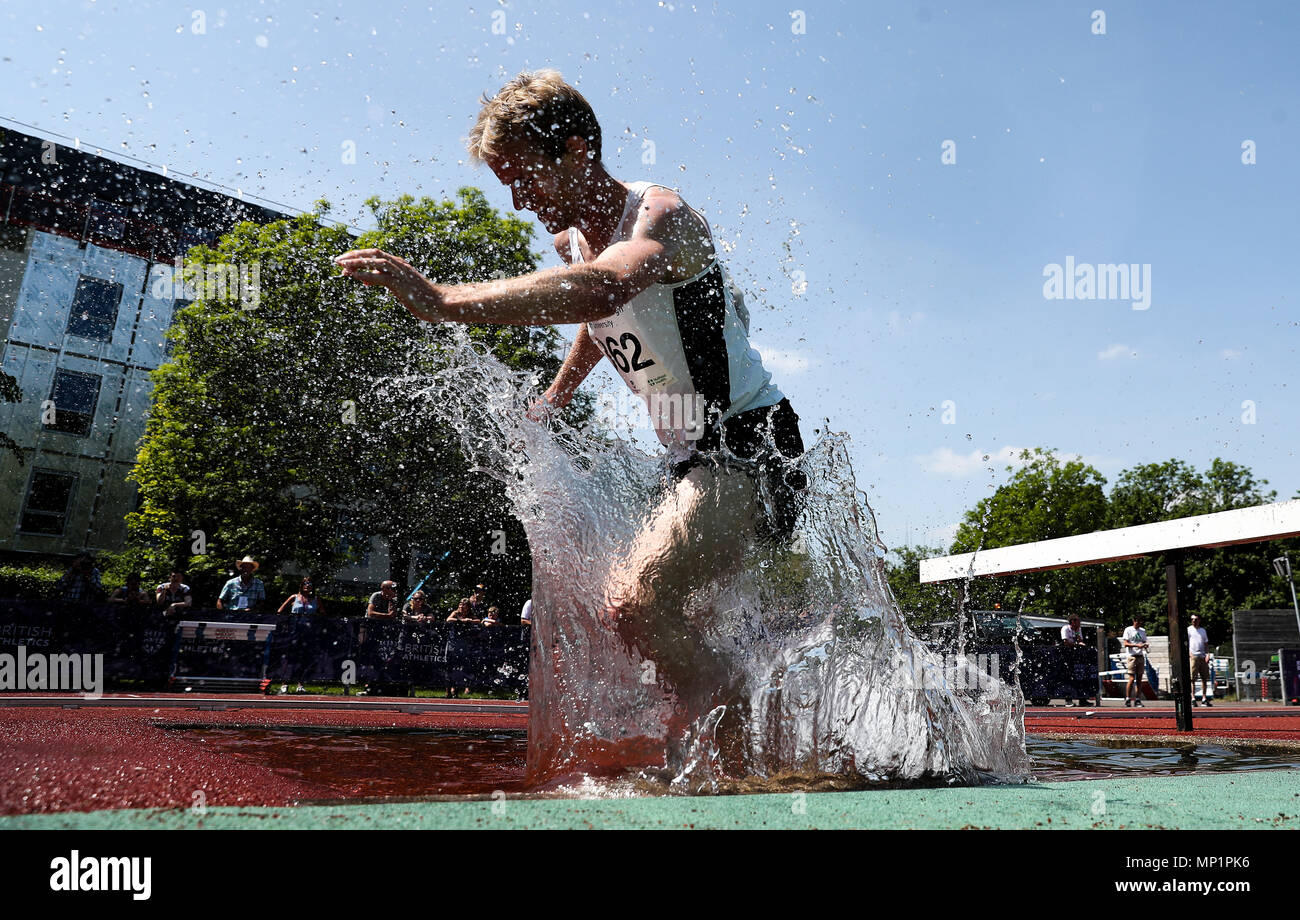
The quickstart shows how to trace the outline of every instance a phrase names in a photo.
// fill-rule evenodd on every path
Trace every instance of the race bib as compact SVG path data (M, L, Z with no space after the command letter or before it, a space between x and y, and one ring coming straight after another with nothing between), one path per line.
M620 374L633 392L643 395L654 390L667 387L676 382L676 378L666 368L662 360L647 343L642 341L636 332L630 330L615 317L587 322L588 333Z

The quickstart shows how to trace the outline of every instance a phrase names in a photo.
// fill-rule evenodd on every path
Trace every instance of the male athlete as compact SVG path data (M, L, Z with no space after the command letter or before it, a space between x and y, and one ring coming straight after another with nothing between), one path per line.
M680 695L701 699L718 690L708 654L682 612L689 594L738 564L749 534L788 537L798 512L798 494L807 481L794 464L804 451L796 416L747 341L747 316L719 261L707 221L673 190L646 181L626 184L610 176L601 161L601 129L588 102L554 70L521 74L484 102L468 140L471 158L485 163L512 192L514 209L534 211L566 265L514 278L453 286L432 283L402 259L376 249L347 252L336 259L345 276L385 287L416 316L424 321L531 325L582 324L565 362L532 418L563 407L600 359L607 357L634 393L646 399L660 441L668 448L669 486L605 585L601 618L650 660Z

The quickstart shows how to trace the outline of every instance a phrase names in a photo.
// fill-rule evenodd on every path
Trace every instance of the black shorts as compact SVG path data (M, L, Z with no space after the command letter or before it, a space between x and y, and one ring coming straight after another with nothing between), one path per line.
M675 484L695 467L736 467L754 476L764 513L759 522L761 532L772 539L787 541L792 537L795 524L802 509L802 500L808 484L806 474L797 466L805 450L798 426L798 418L787 398L774 405L746 411L727 420L720 428L712 428L697 444L697 454L672 466L671 479Z

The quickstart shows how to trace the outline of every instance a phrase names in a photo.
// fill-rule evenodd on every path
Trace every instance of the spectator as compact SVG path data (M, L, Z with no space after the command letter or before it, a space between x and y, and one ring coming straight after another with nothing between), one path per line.
M445 622L460 622L462 621L471 622L476 620L471 611L471 603L470 598L461 598L457 607L447 618Z
M1190 678L1194 707L1202 697L1195 696L1195 686L1199 675L1202 685L1202 695L1205 706L1212 707L1214 683L1210 665L1208 641L1208 637L1199 615L1193 615L1191 624L1188 628L1188 644L1190 659Z
M417 590L402 609L403 617L419 622L433 619L425 593L421 590Z
M192 593L190 587L183 582L184 573L175 568L170 574L169 581L157 586L155 590L155 597L156 603L165 607L165 615L179 615L183 610L192 606Z
M308 576L302 580L299 592L288 597L282 604L277 612L282 615L288 607L290 615L307 615L323 613L323 606L314 592L314 587L311 580Z
M469 598L471 618L480 621L485 618L488 607L484 585L478 584L472 593Z
M1074 673L1073 660L1077 653L1086 651L1082 630L1080 617L1076 615L1071 615L1066 626L1061 628L1061 638L1063 646L1070 651L1065 652L1070 673ZM1088 705L1089 700L1081 696L1078 700L1078 705L1083 706ZM1072 701L1067 699L1066 706L1072 706L1076 704Z
M261 580L253 575L260 565L247 554L237 565L239 575L231 578L223 587L217 599L217 608L223 610L256 611L266 600L265 588Z
M532 623L532 618L533 602L530 597L523 606L521 614L521 625L527 627L531 627Z
M1142 617L1136 614L1132 619L1132 625L1124 630L1122 644L1127 658L1127 671L1128 675L1126 687L1125 706L1143 707L1144 705L1139 695L1142 681L1145 674L1145 663L1149 644L1146 632L1142 627Z
M94 565L93 557L88 553L80 553L74 558L67 571L58 584L58 597L65 601L81 603L92 603L102 598L103 592L99 570Z
M314 592L314 587L310 577L304 577L301 582L299 592L289 596L278 609L277 614L284 614L287 607L290 616L305 616L319 613L323 613L323 606ZM290 674L296 681L295 693L303 693L307 692L302 681L304 666L300 662L294 674ZM282 694L288 692L288 684L282 684L280 690Z
M461 598L456 609L447 618L445 622L479 622L478 618L473 614L471 606L471 597ZM457 698L460 694L457 688L453 686L448 686L447 691L447 698ZM467 686L464 691L467 696L470 691Z
M391 619L398 619L401 613L401 603L397 596L396 589L396 583L389 579L381 583L380 590L372 594L367 607L366 618Z
M135 607L149 606L153 604L153 599L149 592L141 589L141 576L137 573L132 573L126 577L126 582L124 586L116 590L109 598L109 603L122 604Z
M482 621L482 625L487 626L494 626L499 625L500 621L499 616L499 608L493 606L488 609L486 617Z

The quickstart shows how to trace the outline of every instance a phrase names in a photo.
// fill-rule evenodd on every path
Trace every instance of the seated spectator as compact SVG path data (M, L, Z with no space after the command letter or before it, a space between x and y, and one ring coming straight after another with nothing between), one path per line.
M299 592L288 597L276 612L283 615L288 607L290 615L306 615L323 613L323 606L314 592L314 588L310 578L303 578Z
M531 627L532 623L533 602L530 597L525 603L522 609L521 616L521 625L527 627Z
M57 597L65 601L84 603L92 603L101 599L104 594L100 578L100 573L94 564L93 557L88 553L81 553L74 558L68 570L58 583L58 592Z
M486 616L482 621L482 625L487 626L494 626L499 625L500 621L499 616L499 608L494 606L489 608Z
M153 598L149 593L141 588L141 576L137 573L132 573L126 577L126 582L124 586L116 590L108 599L109 603L122 604L129 606L149 606L153 604Z
M459 603L456 609L447 617L445 622L474 622L478 619L472 615L470 598L462 598Z
M417 621L432 620L433 618L425 593L421 590L417 590L403 608L402 612L404 617Z
M188 608L192 607L192 593L190 587L183 582L184 573L177 569L171 572L169 581L157 586L155 590L155 600L157 604L165 607L165 615L178 615Z
M236 565L240 574L230 579L223 587L217 599L217 608L223 610L256 611L266 600L264 584L252 574L259 568L259 564L247 555Z
M380 590L371 595L366 612L366 618L397 619L401 613L401 604L396 592L396 583L389 579L381 583Z

